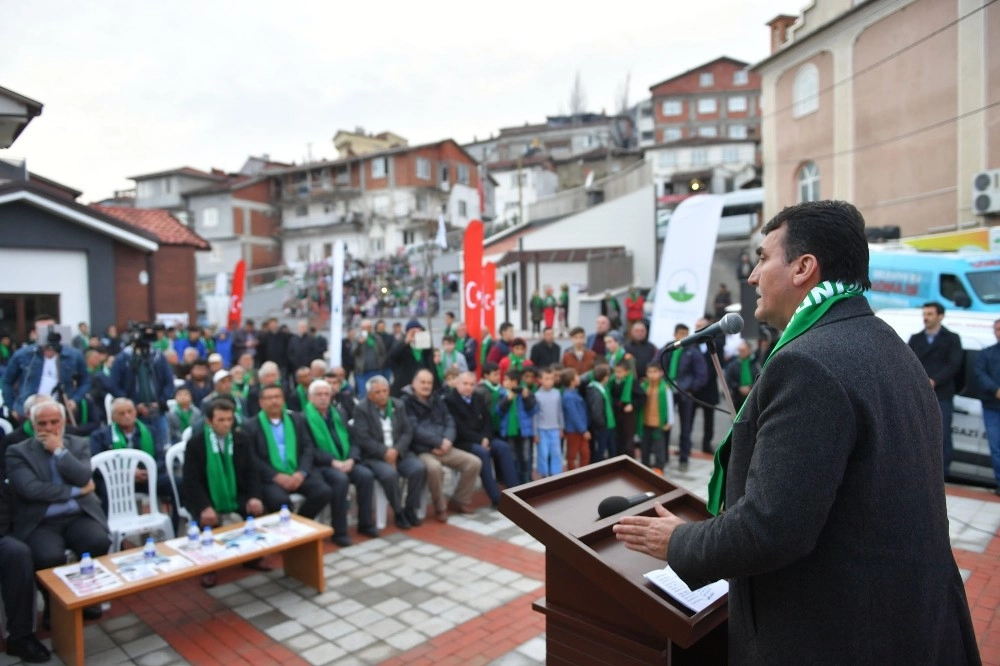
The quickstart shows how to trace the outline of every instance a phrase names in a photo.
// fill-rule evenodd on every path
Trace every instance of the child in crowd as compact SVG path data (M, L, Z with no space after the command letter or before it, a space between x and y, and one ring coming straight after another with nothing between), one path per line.
M503 378L503 391L498 402L498 410L500 418L500 436L510 444L513 451L519 478L522 484L531 481L532 459L532 442L534 437L533 417L539 410L534 396L528 387L521 385L521 375L519 371L509 370Z
M595 366L592 372L592 379L587 388L587 401L592 437L595 443L593 460L597 462L608 458L615 448L615 417L611 398L608 386L611 370L605 362Z
M530 360L526 358L527 344L523 338L514 338L511 343L510 348L510 353L499 361L500 376L502 380L508 370L517 370L519 373L532 364Z
M458 368L454 366L450 366L444 372L442 386L440 390L440 394L443 399L446 396L455 389L460 372Z
M482 379L474 391L482 396L489 408L489 412L492 418L493 434L499 436L500 428L500 413L498 408L501 391L499 370L497 364L490 362L485 362L482 367Z
M662 368L656 363L650 363L646 370L646 378L641 385L641 390L645 397L645 403L639 411L638 428L640 439L641 462L659 473L666 467L668 454L666 442L673 418L673 405L672 392L667 388Z
M537 391L539 387L538 380L538 372L537 368L530 366L526 366L521 373L521 384L529 389L533 393Z
M559 390L554 387L555 375L551 368L541 370L540 387L534 395L539 409L535 418L535 441L538 445L537 450L537 470L540 478L562 473L562 450L561 443L564 427L562 400Z
M572 346L563 354L562 363L565 367L574 369L580 375L591 371L595 363L597 356L595 352L586 346L586 342L587 336L585 330L581 327L575 327L570 331L570 335L572 342Z
M621 359L613 366L613 379L609 384L609 390L613 405L616 424L615 433L615 440L616 446L613 455L624 455L634 456L635 425L637 412L641 408L646 399L634 377L634 367L632 359Z
M181 386L176 389L174 396L176 404L172 406L167 416L170 443L175 443L181 441L184 430L191 426L201 415L200 409L193 405L193 399L191 391L187 386Z
M591 435L588 429L588 419L586 402L579 392L580 382L580 376L573 368L567 368L562 371L561 375L564 430L567 446L566 451L567 469L572 470L590 463L590 443Z

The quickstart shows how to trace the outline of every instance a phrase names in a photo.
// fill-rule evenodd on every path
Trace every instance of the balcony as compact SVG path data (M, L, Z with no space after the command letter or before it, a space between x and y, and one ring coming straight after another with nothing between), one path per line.
M360 189L352 185L345 180L341 182L334 180L326 179L318 181L284 184L280 192L280 203L284 204L305 203L317 201L331 200L335 198L347 196L356 196L360 195Z

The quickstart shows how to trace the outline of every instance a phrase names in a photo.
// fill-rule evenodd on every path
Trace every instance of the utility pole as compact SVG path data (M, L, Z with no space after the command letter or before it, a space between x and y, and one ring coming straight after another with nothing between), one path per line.
M523 195L523 183L522 162L522 158L520 155L517 159L518 198L518 206L519 215L518 224L523 224L525 220L524 214Z

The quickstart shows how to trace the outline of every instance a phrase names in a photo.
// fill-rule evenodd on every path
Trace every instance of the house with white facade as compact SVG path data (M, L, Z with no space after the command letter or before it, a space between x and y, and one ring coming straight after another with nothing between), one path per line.
M736 140L720 138L694 137L648 147L645 152L647 160L651 165L657 196L678 195L700 193L724 193L740 189L759 177L758 143L753 140Z

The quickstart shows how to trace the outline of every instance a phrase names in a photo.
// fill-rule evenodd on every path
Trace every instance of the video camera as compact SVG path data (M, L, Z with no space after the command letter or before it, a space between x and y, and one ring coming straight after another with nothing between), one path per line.
M60 332L56 329L54 325L49 325L45 340L44 349L53 351L57 354L60 354L62 350L62 343L61 345L62 336Z
M128 343L132 345L136 353L143 354L148 353L151 346L157 339L157 328L163 330L163 325L144 322L129 322L128 335Z

